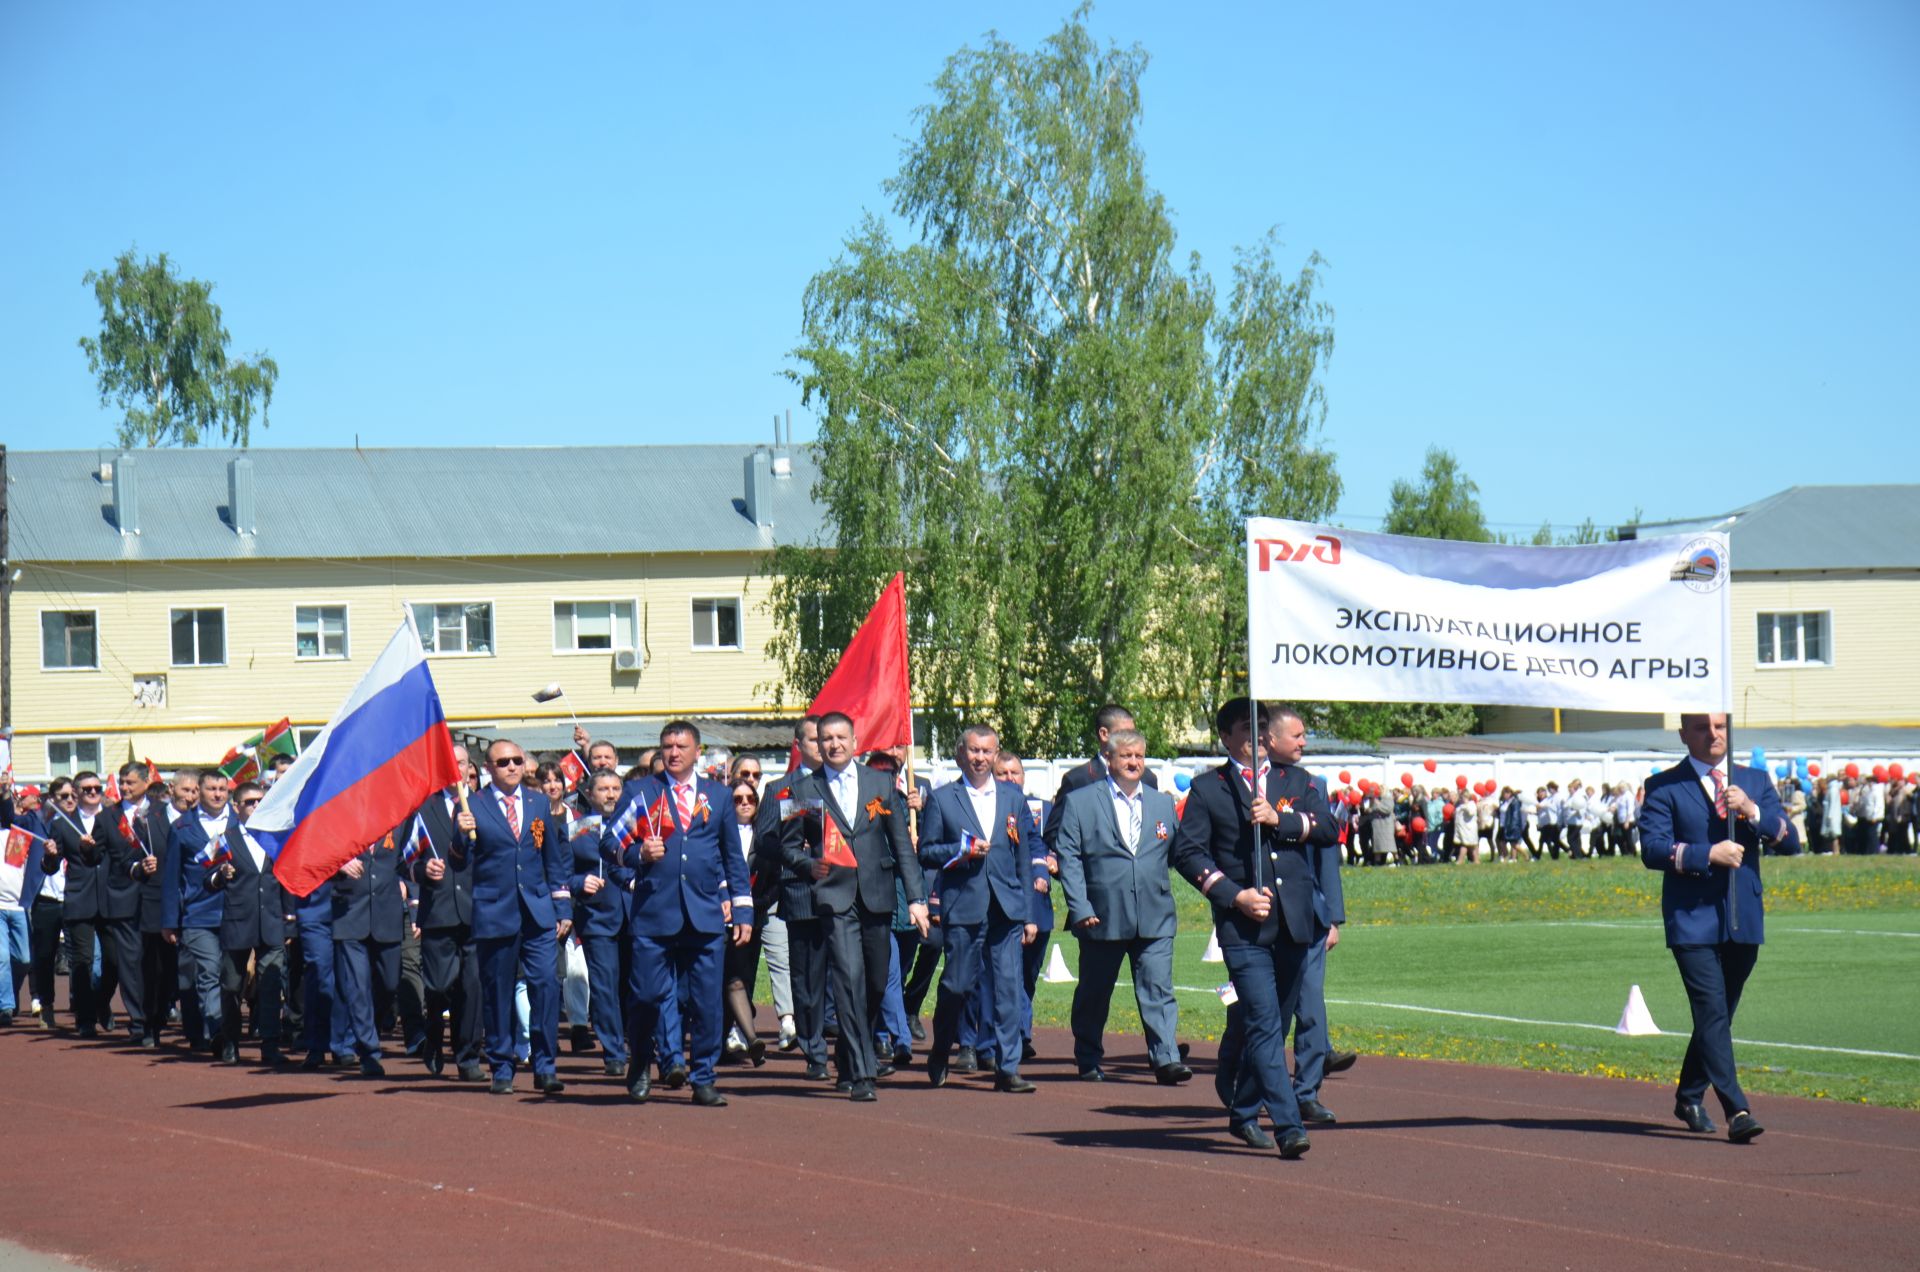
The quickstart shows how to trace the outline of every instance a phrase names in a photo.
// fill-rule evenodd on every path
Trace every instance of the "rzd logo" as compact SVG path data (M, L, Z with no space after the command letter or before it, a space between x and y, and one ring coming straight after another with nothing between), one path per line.
M1329 565L1339 565L1341 560L1341 542L1336 536L1318 535L1314 540L1295 546L1284 539L1258 539L1254 541L1258 549L1258 569L1265 573L1273 562L1302 562L1311 558Z

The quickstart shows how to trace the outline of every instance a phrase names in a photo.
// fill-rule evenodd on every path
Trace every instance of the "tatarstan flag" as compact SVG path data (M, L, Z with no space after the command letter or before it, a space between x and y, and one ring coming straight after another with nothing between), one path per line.
M253 752L248 748L253 739L230 749L215 768L235 784L253 780L260 774L260 766Z
M268 760L275 755L285 755L291 758L297 758L298 750L297 740L290 724L290 718L284 718L250 742L262 760Z

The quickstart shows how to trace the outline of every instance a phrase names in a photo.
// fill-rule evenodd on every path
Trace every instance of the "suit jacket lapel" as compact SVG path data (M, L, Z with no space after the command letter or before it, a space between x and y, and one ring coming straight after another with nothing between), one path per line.
M973 833L984 838L991 839L992 829L981 826L975 812L974 802L967 788L966 780L963 776L960 780L949 784L954 790L954 795L949 797L962 807L965 823L971 825ZM996 798L996 809L999 802Z
M854 833L847 818L842 815L832 789L832 785L824 765L810 776L817 784L823 807L823 815L832 817L850 842Z

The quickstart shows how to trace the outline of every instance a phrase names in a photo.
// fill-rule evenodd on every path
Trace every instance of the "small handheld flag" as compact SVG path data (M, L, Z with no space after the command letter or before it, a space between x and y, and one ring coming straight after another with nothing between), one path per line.
M588 776L588 769L577 753L570 750L559 760L559 767L565 779L568 790L577 789Z
M9 829L5 847L5 861L8 867L19 868L24 867L28 854L35 839L39 838L23 827L16 826Z
M233 855L223 835L209 841L195 856L194 860L204 868L210 871L231 861Z
M832 867L857 868L857 860L840 829L837 821L830 817L825 820L824 827L822 860Z
M978 837L963 829L960 833L960 837L957 849L953 856L943 864L942 869L951 869L964 863L971 855L976 844L982 842Z
M423 853L433 858L439 858L439 852L434 846L423 818L416 812L415 820L401 854L401 863L403 867L410 867Z

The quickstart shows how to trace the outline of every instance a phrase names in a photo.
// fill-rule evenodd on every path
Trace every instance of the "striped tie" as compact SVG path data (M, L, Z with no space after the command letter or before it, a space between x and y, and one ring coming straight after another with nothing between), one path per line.
M518 839L520 832L517 801L512 794L501 796L502 809L512 837Z
M1714 801L1714 810L1717 815L1724 819L1728 812L1725 784L1725 776L1716 768L1710 770L1715 792Z

